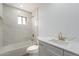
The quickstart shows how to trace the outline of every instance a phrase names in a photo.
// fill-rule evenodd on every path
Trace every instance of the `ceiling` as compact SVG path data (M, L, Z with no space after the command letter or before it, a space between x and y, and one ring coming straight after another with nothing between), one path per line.
M18 8L31 12L35 9L40 7L44 5L46 5L46 3L5 3L8 5Z

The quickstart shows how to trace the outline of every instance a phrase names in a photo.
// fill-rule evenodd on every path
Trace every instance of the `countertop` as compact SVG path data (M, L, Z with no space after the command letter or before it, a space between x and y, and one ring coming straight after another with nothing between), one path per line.
M79 40L77 39L72 40L72 41L67 44L59 44L53 41L49 41L54 39L50 37L38 37L38 40L42 41L55 46L65 50L68 51L69 51L78 55L79 55Z

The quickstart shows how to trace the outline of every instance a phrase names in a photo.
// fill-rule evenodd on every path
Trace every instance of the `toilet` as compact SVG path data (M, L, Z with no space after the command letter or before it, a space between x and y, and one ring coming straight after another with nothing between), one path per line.
M38 55L39 46L37 45L33 45L31 46L26 49L26 53L30 54L28 55L31 56L38 56L39 54Z

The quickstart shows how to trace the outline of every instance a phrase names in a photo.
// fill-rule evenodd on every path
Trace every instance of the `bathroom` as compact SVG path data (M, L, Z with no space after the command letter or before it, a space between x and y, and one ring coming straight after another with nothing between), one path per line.
M0 56L79 56L79 48L78 43L79 45L79 40L77 39L79 39L78 35L79 37L79 15L78 17L79 13L79 3L0 3ZM34 49L36 50L33 50Z

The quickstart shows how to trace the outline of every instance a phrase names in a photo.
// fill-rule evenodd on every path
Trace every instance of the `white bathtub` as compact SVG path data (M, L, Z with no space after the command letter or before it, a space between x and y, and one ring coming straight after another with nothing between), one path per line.
M32 42L30 41L26 41L18 43L5 46L1 48L0 49L0 56L21 56L25 54L26 54L26 48L32 45Z

